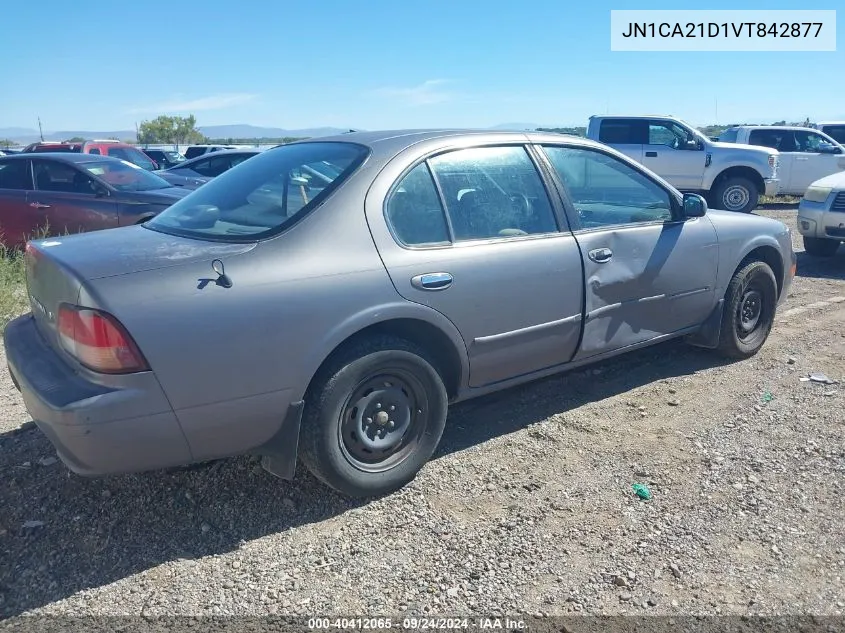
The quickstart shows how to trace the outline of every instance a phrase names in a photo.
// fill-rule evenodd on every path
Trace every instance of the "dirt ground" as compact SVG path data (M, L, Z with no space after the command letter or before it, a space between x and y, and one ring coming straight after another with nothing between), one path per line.
M294 613L318 615L486 614L842 614L845 610L845 450L842 382L845 378L845 246L831 261L812 260L799 251L798 275L765 349L748 361L727 364L711 353L675 342L454 407L438 455L408 488L371 503L351 503L325 490L303 471L290 483L266 475L250 458L231 459L197 468L97 479L69 475L39 431L21 427L29 418L5 371L0 372L0 617L24 614L239 614ZM793 208L757 211L795 225ZM838 384L801 382L809 372L823 372ZM654 496L647 502L632 493L633 483L647 484Z

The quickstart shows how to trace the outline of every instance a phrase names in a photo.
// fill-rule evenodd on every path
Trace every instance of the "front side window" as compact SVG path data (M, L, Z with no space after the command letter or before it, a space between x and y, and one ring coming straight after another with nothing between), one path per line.
M591 149L553 146L546 146L544 149L552 165L566 189L580 219L581 227L588 229L609 226L672 220L672 199L669 192L637 170L618 159L607 154Z
M132 163L120 160L102 159L81 163L80 167L90 174L99 178L118 190L127 192L150 191L168 188L172 185L158 176Z
M19 190L32 190L32 179L29 167L29 161L25 160L8 160L0 163L0 189Z
M341 186L367 157L368 149L355 143L316 141L278 147L261 153L232 170L227 171L168 208L145 224L149 228L171 234L221 241L238 241L262 239L274 235L292 224L300 217L321 204L330 194ZM323 162L331 164L337 176L329 179L315 178L308 168Z
M185 167L191 170L202 176L214 178L230 168L230 162L226 156L219 156L198 161L190 166Z
M797 151L808 153L820 153L820 146L830 146L831 144L829 140L817 133L805 131L797 131L795 135Z
M33 160L36 190L43 191L93 195L96 191L96 183L91 177L70 165L64 163L44 160Z
M648 127L648 144L653 145L664 145L676 149L684 149L688 141L694 140L686 130L677 124L670 122L651 122Z
M456 241L485 239L555 232L557 227L550 200L537 170L526 149L521 146L483 147L451 151L429 159L429 165L440 187Z

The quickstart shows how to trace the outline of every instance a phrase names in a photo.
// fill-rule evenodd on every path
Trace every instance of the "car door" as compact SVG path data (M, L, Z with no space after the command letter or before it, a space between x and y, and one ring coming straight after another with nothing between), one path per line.
M33 171L35 179L35 189L28 194L28 202L38 217L39 227L49 227L49 234L56 235L116 227L119 225L118 218L117 205L105 187L84 171L69 163L44 159L33 159Z
M27 202L27 193L33 186L30 161L26 159L8 158L0 161L0 242L8 247L16 247L21 246L30 238L35 236L37 228L37 215Z
M406 299L436 309L455 324L466 344L470 367L470 386L481 386L568 362L575 351L580 334L583 293L580 253L569 229L559 229L554 204L527 148L522 145L497 145L452 149L420 159L411 167L403 156L393 160L372 186L366 202L369 223L381 257L397 291Z
M600 121L598 136L599 141L608 145L621 152L641 164L643 160L643 147L647 138L646 121L639 119L606 118Z
M794 134L795 142L794 162L790 180L790 190L797 195L802 195L813 182L824 177L840 171L845 170L845 158L840 147L830 139L824 137L820 134L805 130L796 130Z
M656 173L675 187L682 190L693 191L701 189L705 165L706 153L702 144L686 130L675 122L651 120L647 122L647 138L643 148L643 157L642 164Z
M705 321L715 304L714 291L718 265L718 241L713 225L707 217L680 219L680 198L646 173L615 156L594 147L543 145L544 152L560 182L574 235L581 249L586 286L584 334L576 359L584 358L610 352L693 328Z

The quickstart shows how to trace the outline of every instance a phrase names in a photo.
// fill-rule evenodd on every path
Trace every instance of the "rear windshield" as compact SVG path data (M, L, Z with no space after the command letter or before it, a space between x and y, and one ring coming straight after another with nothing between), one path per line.
M89 173L99 178L118 190L128 192L149 191L167 188L173 186L158 176L132 163L121 160L102 160L82 163L78 165Z
M263 239L278 233L317 206L346 180L368 155L367 147L347 142L307 142L287 145L265 151L227 171L168 208L145 224L149 228L177 235L221 241L238 241Z
M822 128L822 131L835 140L841 144L845 144L845 124L841 125L827 125Z

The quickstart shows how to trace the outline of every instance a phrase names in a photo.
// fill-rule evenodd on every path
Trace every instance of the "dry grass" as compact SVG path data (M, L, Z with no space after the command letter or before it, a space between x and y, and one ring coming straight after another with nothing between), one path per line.
M24 270L24 260L22 251L15 249L9 249L0 243L0 333L4 329L6 324L12 319L25 312L28 308L26 297Z

